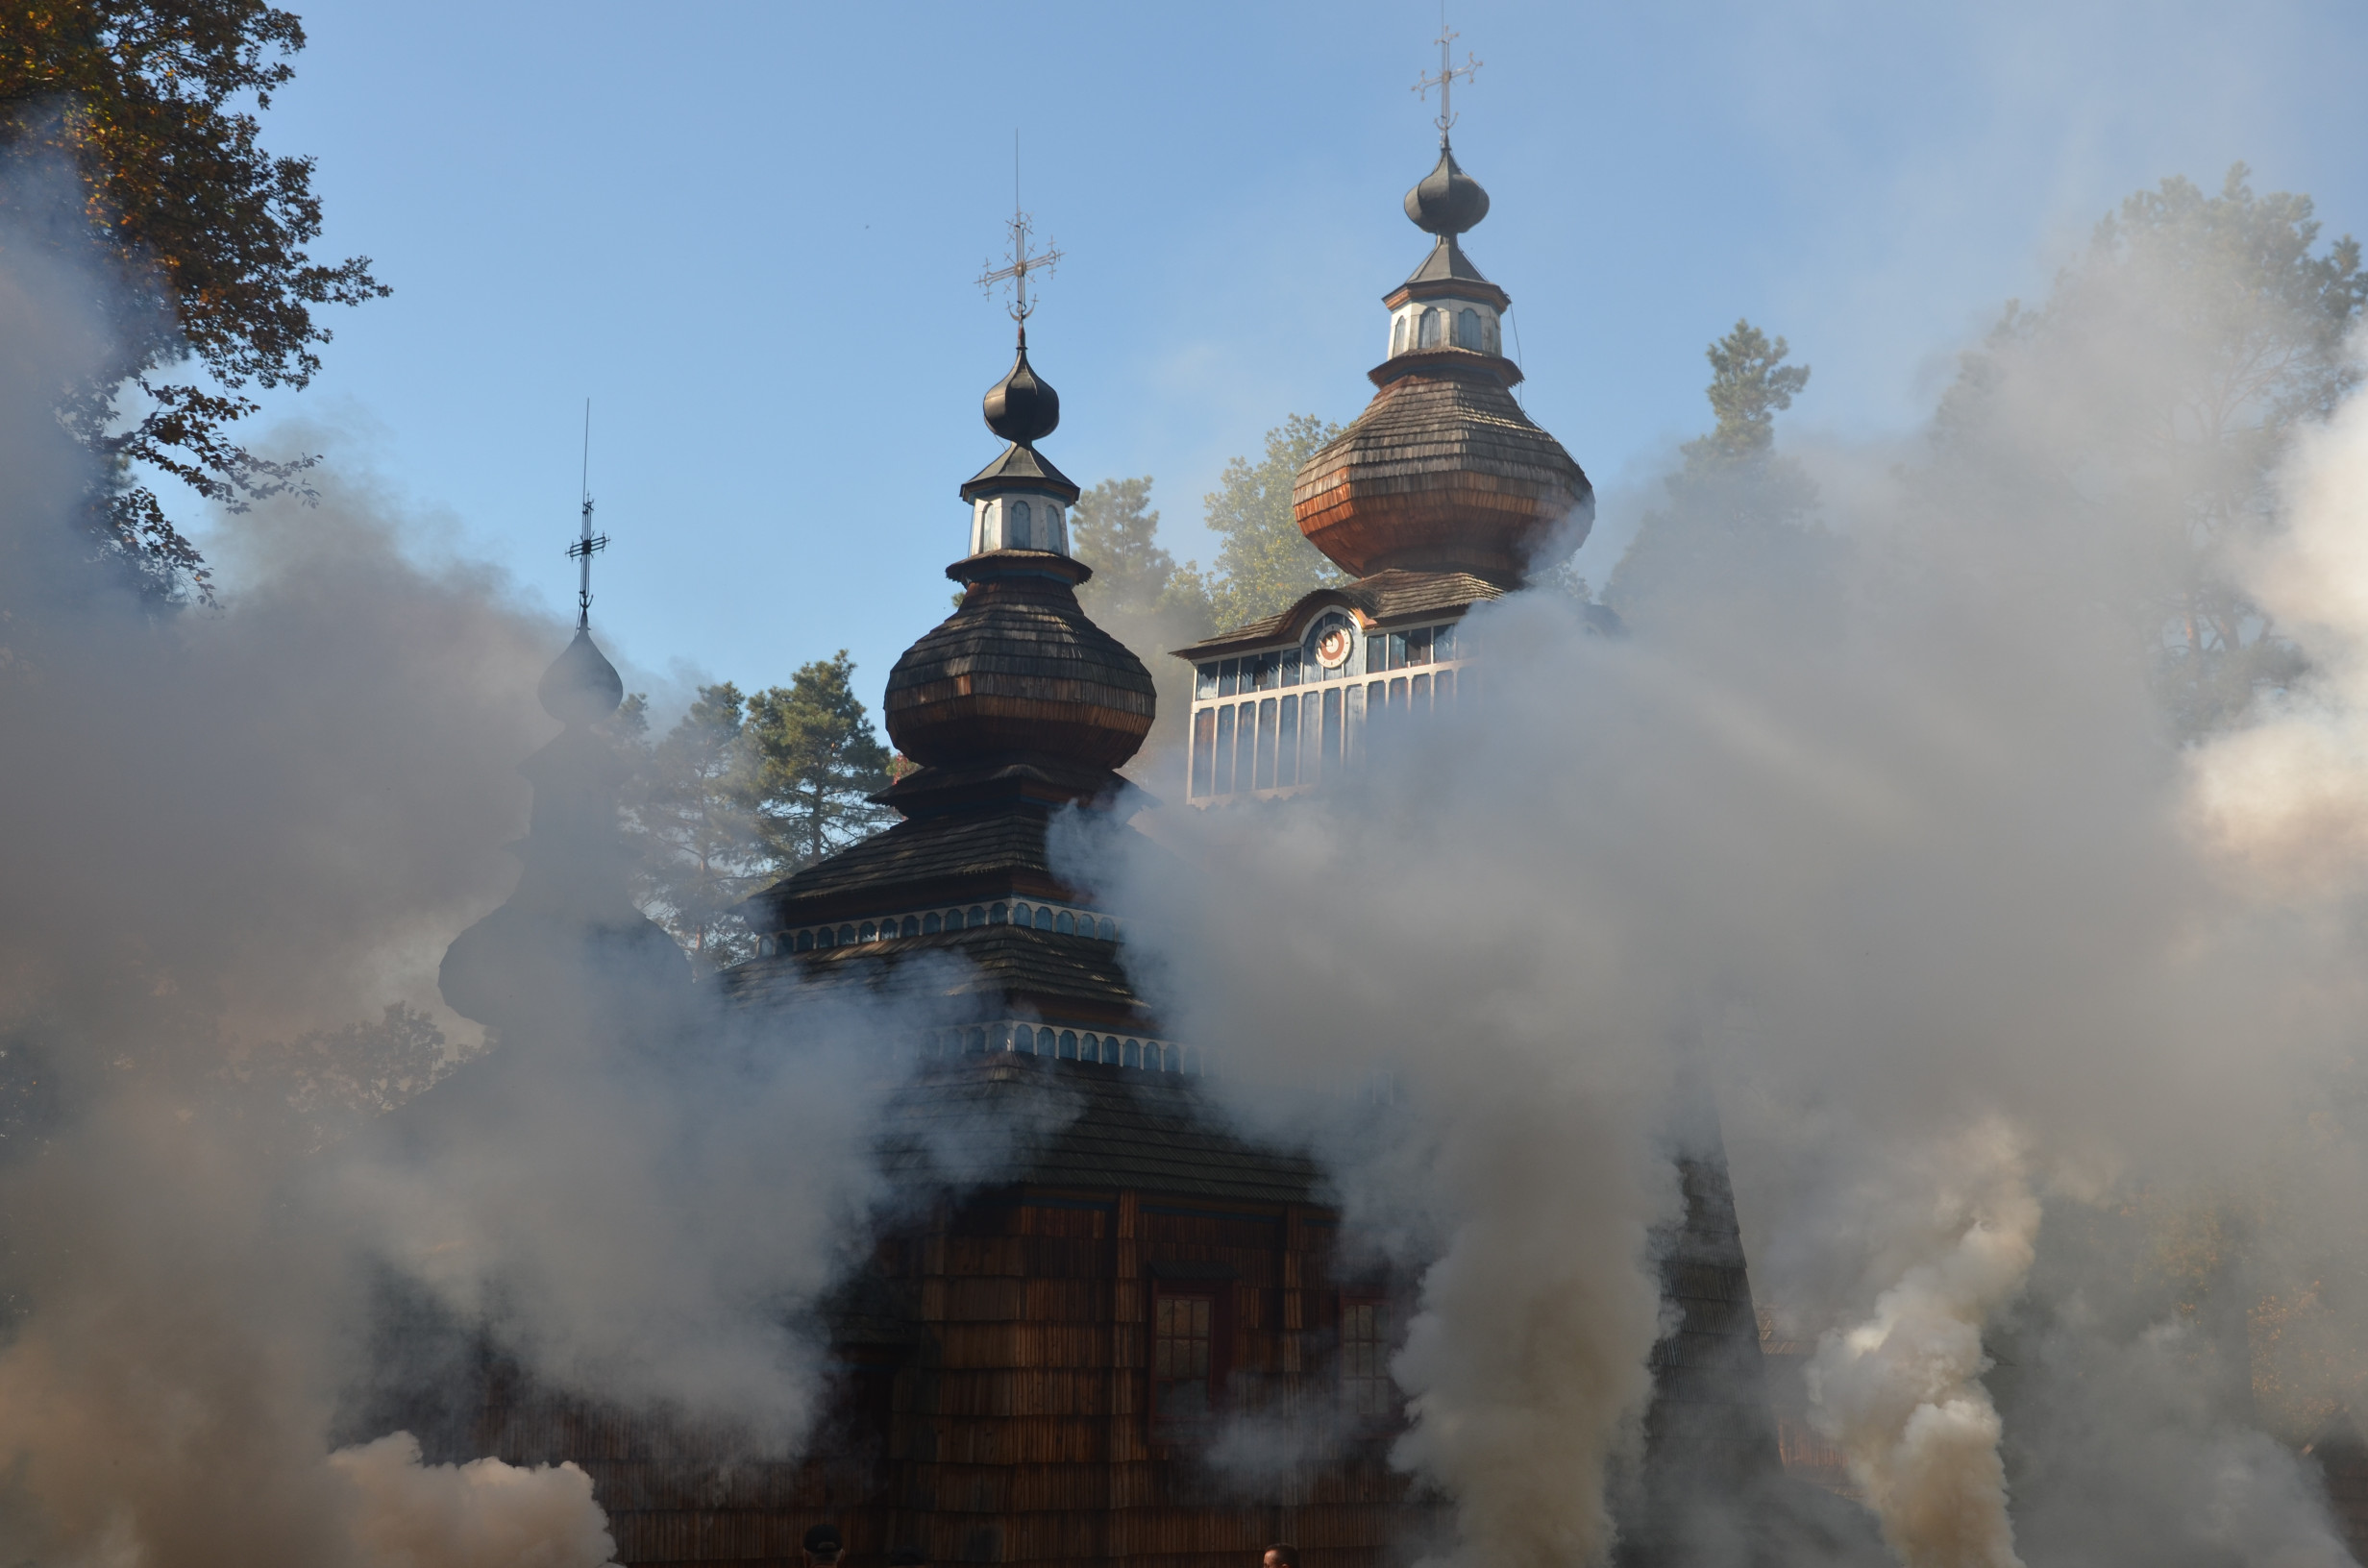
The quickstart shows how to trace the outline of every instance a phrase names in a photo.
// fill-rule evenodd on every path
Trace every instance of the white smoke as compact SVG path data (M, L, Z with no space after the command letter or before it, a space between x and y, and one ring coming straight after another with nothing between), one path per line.
M1921 1245L1906 1244L1927 1255L1879 1296L1866 1322L1828 1333L1806 1375L1821 1427L1846 1454L1851 1474L1883 1522L1887 1537L1907 1568L2019 1568L2008 1507L1999 1414L1979 1376L1991 1364L1981 1336L1992 1313L2021 1289L2033 1263L2041 1209L2030 1187L2020 1141L2007 1125L1990 1120L1936 1151L1936 1200Z

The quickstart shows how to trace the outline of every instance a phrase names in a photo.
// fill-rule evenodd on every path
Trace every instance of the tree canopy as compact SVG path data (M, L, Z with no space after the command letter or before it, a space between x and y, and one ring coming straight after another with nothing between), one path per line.
M1159 513L1149 505L1151 478L1102 480L1085 491L1072 512L1071 541L1074 552L1096 575L1079 589L1080 602L1095 622L1136 652L1153 675L1157 701L1154 727L1141 754L1150 765L1183 736L1190 701L1190 671L1167 651L1210 635L1217 626L1205 581L1196 568L1178 566L1171 553L1157 543Z
M2238 163L2214 196L2178 176L2132 195L2099 224L2085 256L2060 274L2046 302L2035 309L2011 301L1986 343L1965 356L1936 419L1936 472L1944 482L2012 473L2011 504L2041 504L2129 541L2139 569L2124 602L2111 607L2147 650L2177 730L2192 737L2238 721L2260 690L2298 678L2300 656L2239 584L2238 558L2278 518L2277 470L2297 427L2327 416L2359 378L2343 346L2368 297L2358 243L2348 236L2322 246L2310 199L2292 193L2256 194Z
M205 499L234 508L302 484L308 459L279 463L252 454L229 436L229 428L258 406L242 388L307 385L332 334L313 309L385 295L364 257L318 262L306 250L322 233L322 207L311 187L314 159L265 153L257 115L293 76L288 60L306 41L297 16L254 0L30 0L0 15L0 158L21 175L43 161L62 163L80 189L67 222L49 212L18 212L14 242L47 245L73 264L104 263L103 296L117 333L115 358L58 395L64 424L101 461L84 517L96 548L159 596L207 587L204 560L137 473L142 465L174 477ZM5 188L19 205L43 199L41 181L17 178Z
M690 952L703 971L752 957L753 937L738 907L745 896L785 874L811 865L887 823L893 815L866 798L889 783L891 759L852 689L852 658L843 649L831 659L808 662L787 684L746 696L729 681L703 687L681 719L657 742L646 740L645 700L632 697L609 725L635 753L637 783L627 809L628 833L637 846L636 901Z
M1227 464L1217 490L1204 498L1207 527L1223 539L1212 572L1202 579L1196 563L1184 570L1200 582L1219 626L1232 626L1275 614L1315 588L1348 580L1344 575L1310 544L1298 528L1292 508L1292 483L1297 472L1320 448L1341 433L1341 427L1310 415L1293 415L1266 434L1264 453L1256 459L1238 455Z
M812 661L798 670L788 687L776 687L747 698L747 727L752 752L757 833L778 870L788 871L810 865L887 824L894 815L867 798L891 783L891 755L876 736L865 708L852 690L852 659L844 649L830 659Z
M1665 503L1647 513L1606 585L1603 600L1625 619L1648 621L1683 593L1723 592L1744 582L1772 582L1770 556L1807 539L1815 489L1796 463L1775 453L1773 416L1788 407L1810 380L1810 367L1787 364L1789 344L1740 319L1729 332L1705 350L1713 374L1705 392L1714 416L1714 429L1680 448L1681 465L1665 481Z

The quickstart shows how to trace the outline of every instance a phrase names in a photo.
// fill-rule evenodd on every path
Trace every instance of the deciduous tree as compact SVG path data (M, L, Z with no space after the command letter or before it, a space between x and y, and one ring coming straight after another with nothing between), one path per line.
M1219 626L1236 625L1275 614L1313 589L1348 579L1304 538L1292 512L1292 485L1296 473L1317 451L1340 433L1342 428L1309 415L1294 415L1267 433L1264 453L1255 460L1236 456L1223 471L1218 490L1204 498L1207 527L1223 539L1213 571L1202 583ZM1183 570L1191 579L1200 577L1196 563Z
M307 250L323 229L311 159L265 153L258 115L293 75L288 60L306 41L297 16L255 0L28 0L0 12L0 158L16 177L0 185L21 207L53 195L38 167L57 164L75 186L73 201L12 213L14 243L44 245L77 267L102 263L118 352L78 384L58 388L62 420L100 461L84 515L95 548L160 598L206 589L206 565L140 472L158 470L231 509L302 484L309 460L270 461L234 441L230 428L258 406L244 388L307 385L332 334L313 310L385 295L364 257L317 262Z
M1943 487L2013 474L2011 503L2045 507L2118 549L2134 569L2122 602L2104 608L2128 619L2127 634L2147 651L2178 730L2192 737L2238 721L2260 690L2298 679L2302 661L2239 583L2238 562L2250 543L2278 525L2278 464L2299 426L2325 417L2359 379L2343 346L2368 299L2359 245L2348 236L2322 246L2310 198L2293 193L2256 194L2239 163L2213 196L2181 177L2134 194L2099 224L2085 256L2059 276L2046 303L2032 310L2012 301L1986 344L1966 356L1936 418L1933 478Z

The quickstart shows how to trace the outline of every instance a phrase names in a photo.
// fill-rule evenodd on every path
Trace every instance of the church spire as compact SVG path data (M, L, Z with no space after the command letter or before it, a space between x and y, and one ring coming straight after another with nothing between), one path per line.
M1365 414L1303 466L1294 481L1294 512L1305 537L1329 558L1359 578L1391 570L1465 573L1503 586L1521 581L1534 548L1574 520L1581 538L1592 504L1591 486L1566 451L1532 424L1509 393L1523 373L1504 353L1504 318L1511 297L1471 264L1458 241L1490 212L1490 195L1459 165L1450 145L1452 85L1471 78L1482 62L1453 63L1449 46L1457 36L1442 22L1439 70L1416 83L1417 93L1440 90L1438 160L1403 199L1407 217L1437 241L1414 273L1382 299L1390 319L1388 357L1369 374L1379 390Z
M977 803L967 781L974 771L1023 769L1044 789L1081 799L1107 795L1117 784L1111 772L1138 750L1150 726L1154 701L1151 679L1139 659L1084 615L1073 591L1092 572L1069 554L1065 513L1081 492L1034 447L1059 424L1059 397L1029 364L1025 331L1037 304L1027 296L1028 277L1060 259L1057 249L1031 250L1028 214L1014 210L1009 264L979 279L986 287L1011 283L1019 341L1014 365L986 394L982 411L989 428L1008 444L1000 455L960 488L972 510L970 554L947 569L967 589L954 615L908 649L891 673L883 704L885 725L901 753L925 766L890 792L908 813L941 797L964 806Z
M982 410L988 429L1009 444L1002 453L962 487L960 495L972 507L970 552L973 557L1010 550L1068 555L1066 509L1076 502L1080 489L1035 450L1035 443L1057 429L1060 413L1059 394L1032 368L1027 355L1026 322L1038 305L1028 297L1028 275L1051 270L1063 257L1058 248L1030 249L1031 216L1018 206L1015 175L1015 211L1007 226L1010 237L1008 265L984 272L978 282L988 291L1008 283L1014 296L1008 309L1017 326L1017 351L1012 368L984 395Z

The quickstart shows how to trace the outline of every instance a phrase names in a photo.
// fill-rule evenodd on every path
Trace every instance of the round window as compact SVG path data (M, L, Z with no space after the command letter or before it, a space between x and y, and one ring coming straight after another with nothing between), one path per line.
M1324 669L1337 669L1346 662L1353 646L1353 636L1348 626L1342 624L1335 624L1326 627L1317 639L1314 651L1318 661Z

